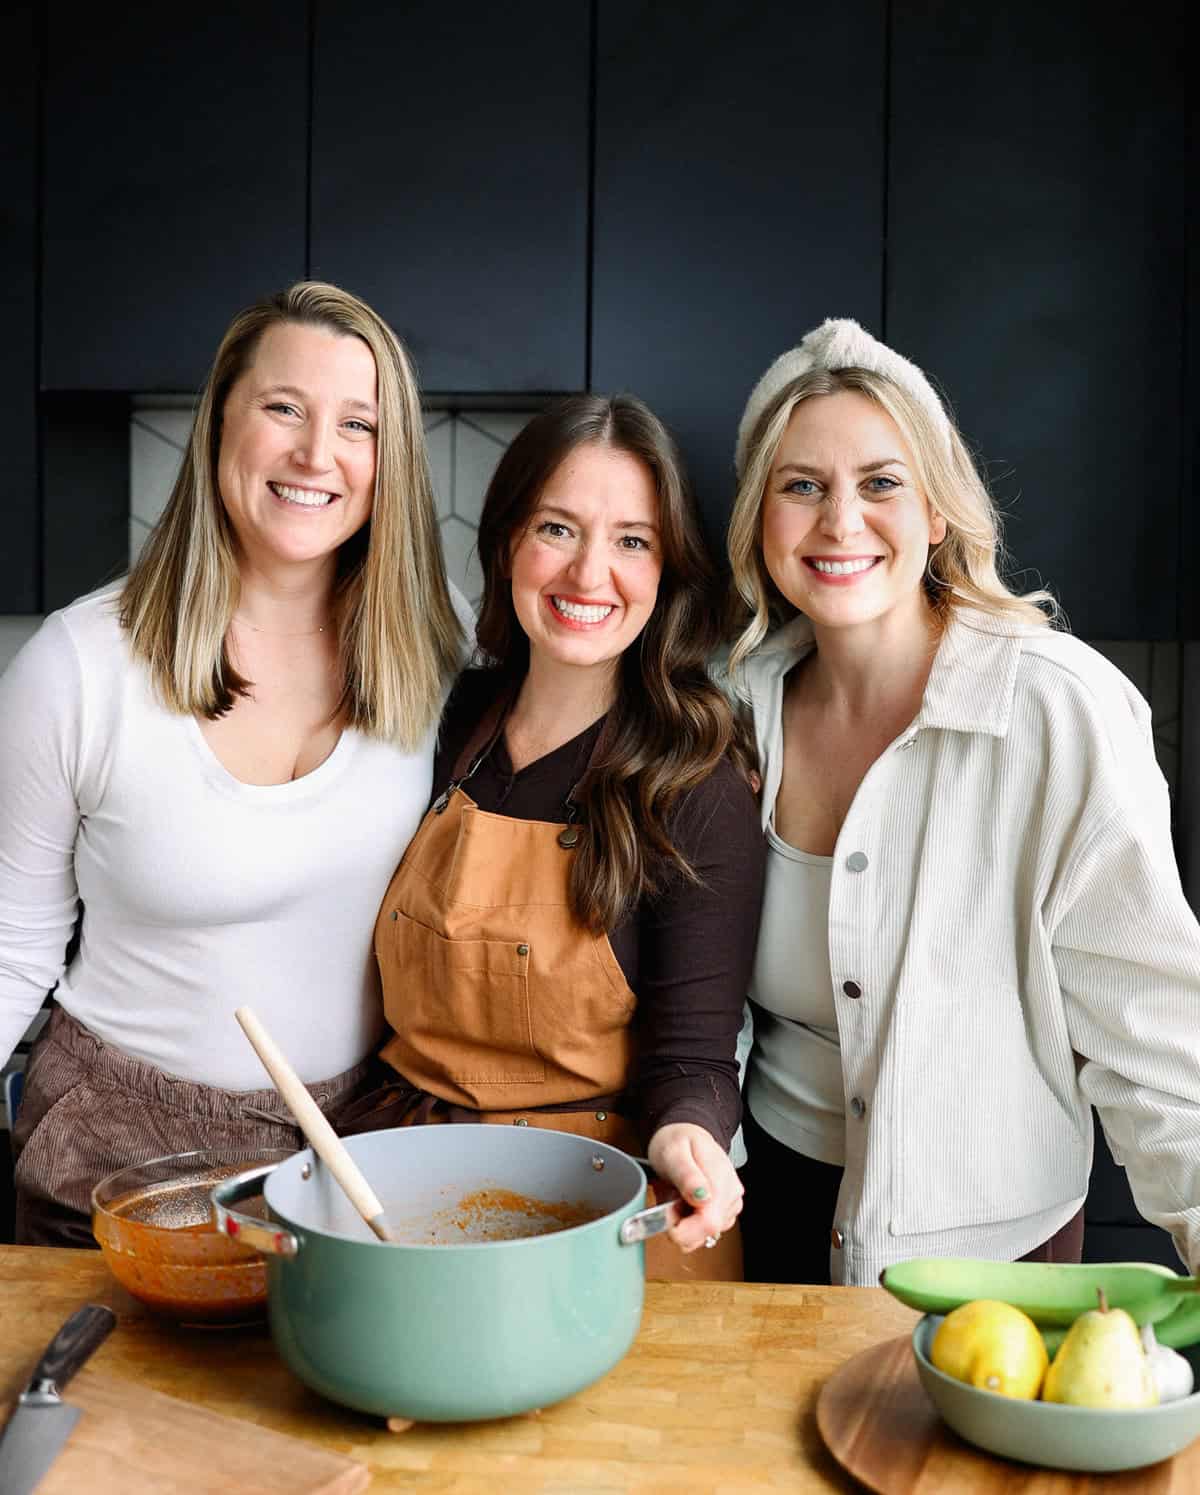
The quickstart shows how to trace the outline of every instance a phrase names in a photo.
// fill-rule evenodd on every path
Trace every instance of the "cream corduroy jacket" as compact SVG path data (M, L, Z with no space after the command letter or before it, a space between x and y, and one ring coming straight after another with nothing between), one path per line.
M1200 1268L1200 930L1181 889L1170 837L1168 793L1153 752L1148 706L1124 676L1088 645L1050 629L1018 632L983 614L962 613L943 634L917 718L868 770L837 839L830 892L829 945L845 1079L847 1158L831 1259L835 1282L874 1283L884 1265L912 1255L1019 1255L1045 1239L1047 1218L1065 1222L1086 1192L1092 1145L1090 1103L1095 1105L1143 1215L1170 1232L1192 1272ZM808 620L799 617L759 646L735 683L752 707L763 771L763 824L773 809L781 778L783 677L813 646ZM843 982L858 983L861 998L843 995Z

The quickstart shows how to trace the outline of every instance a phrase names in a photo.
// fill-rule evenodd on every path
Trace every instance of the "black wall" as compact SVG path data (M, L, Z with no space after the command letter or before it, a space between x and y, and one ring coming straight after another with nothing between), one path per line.
M41 610L37 392L38 384L38 148L38 38L33 5L11 7L5 21L0 66L0 327L4 328L5 356L0 359L0 433L8 479L4 544L0 544L0 612L29 613Z
M1004 505L1017 580L1055 588L1076 631L1090 638L1173 638L1194 630L1191 380L1197 342L1185 244L1196 213L1187 189L1183 22L1180 0L1152 0L1129 18L1071 0L966 8L941 0L807 0L803 5L725 0L520 0L500 12L483 4L371 6L352 23L326 0L215 1L193 16L138 1L83 18L63 0L7 8L5 93L0 105L0 279L10 354L0 370L0 425L16 486L0 573L0 612L38 611L121 563L123 538L105 552L79 487L49 488L71 466L46 454L62 422L36 418L38 396L194 391L233 310L304 273L333 278L376 303L409 342L429 392L495 398L582 388L635 390L678 429L717 546L731 501L733 432L749 388L770 359L826 315L852 315L923 364L945 388ZM54 554L41 554L39 535L78 516Z
M940 378L989 467L996 494L1012 510L1007 533L1016 558L1061 592L1073 629L1087 637L1157 639L1174 637L1182 580L1176 539L1180 517L1185 259L1185 114L1181 70L1182 11L1155 3L1131 26L1129 12L1088 4L964 6L945 0L895 0L893 20L886 324L889 338Z
M684 444L714 539L720 547L732 493L734 439L744 400L770 361L828 315L853 316L878 333L882 326L885 223L887 16L883 0L824 0L796 9L773 4L648 3L644 0L602 0L597 40L591 385L602 390L631 387L673 426ZM813 66L815 58L853 60L855 104L846 108L847 75L843 66Z

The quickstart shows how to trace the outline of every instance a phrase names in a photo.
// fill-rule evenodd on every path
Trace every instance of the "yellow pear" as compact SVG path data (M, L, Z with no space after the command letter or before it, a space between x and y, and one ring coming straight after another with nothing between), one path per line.
M1135 1409L1157 1405L1160 1396L1136 1323L1123 1309L1109 1309L1103 1290L1098 1288L1099 1308L1082 1313L1072 1324L1046 1374L1042 1390L1042 1400L1085 1407L1115 1409Z
M1040 1333L1033 1321L1022 1311L1001 1301L982 1299L962 1304L947 1315L935 1335L929 1354L933 1364L944 1373L976 1387L1019 1399L1035 1399L1049 1358Z

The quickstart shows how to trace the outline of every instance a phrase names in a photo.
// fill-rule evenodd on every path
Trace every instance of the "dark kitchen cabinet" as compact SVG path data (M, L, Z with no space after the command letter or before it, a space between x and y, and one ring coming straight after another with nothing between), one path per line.
M1124 1169L1113 1158L1097 1115L1093 1113L1095 1136L1095 1151L1085 1208L1084 1262L1134 1261L1158 1263L1180 1272L1183 1267L1170 1234L1142 1219L1134 1203Z
M1183 518L1181 546L1183 568L1180 633L1193 649L1200 636L1200 507L1198 503L1200 482L1200 191L1200 109L1197 105L1195 87L1187 92L1187 139L1185 171L1180 188L1188 249L1186 283L1184 289L1185 336L1184 381L1182 408L1184 422L1182 448L1183 464Z
M4 451L7 492L4 543L0 545L0 614L36 613L41 607L38 583L40 517L37 448L37 291L36 172L38 152L37 117L37 40L33 5L14 5L6 7L0 94L0 325L4 330L4 357L0 359L0 445Z
M308 105L308 6L301 0L216 0L199 8L130 3L89 8L48 0L45 117L43 387L54 390L190 391L202 382L221 334L238 308L304 274Z
M1010 516L1007 537L1024 585L1049 584L1064 603L1073 631L1089 638L1165 639L1176 634L1179 573L1185 208L1182 5L1154 0L1131 15L1078 1L1049 7L1027 0L996 6L966 6L946 0L895 0L892 12L887 322L889 338L942 381Z
M42 541L42 595L45 611L56 609L120 576L127 569L129 553L130 474L129 465L130 428L129 402L123 395L91 392L83 394L43 394L41 415L43 536Z
M714 541L723 535L734 487L733 456L737 423L752 386L772 359L827 316L851 316L880 331L884 218L885 7L882 0L816 0L799 9L768 3L729 4L724 0L599 0L597 41L594 293L591 387L605 392L626 388L644 398L680 436Z
M376 8L369 24L355 24L342 7L315 0L311 236L313 274L359 293L395 326L414 354L423 388L442 392L502 394L580 389L585 381L590 6L543 0L515 0L502 8L421 3Z

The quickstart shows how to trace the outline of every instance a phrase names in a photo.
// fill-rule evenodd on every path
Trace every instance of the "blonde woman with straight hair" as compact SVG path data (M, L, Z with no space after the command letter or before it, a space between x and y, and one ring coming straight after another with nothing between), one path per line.
M17 1239L29 1243L90 1245L89 1191L107 1172L152 1156L217 1146L294 1148L300 1141L232 1017L247 1002L284 1038L296 1068L330 1116L358 1097L383 1018L370 940L379 901L428 801L437 718L465 644L440 553L415 374L399 339L367 305L337 287L309 281L256 304L234 318L216 354L171 499L127 579L53 614L0 680L0 1052L7 1056L56 982L55 1006L30 1058L16 1131ZM63 954L81 912L78 949L67 965Z
M1167 789L1156 763L1146 702L1102 656L1057 628L1049 594L1014 595L999 578L996 512L946 409L922 371L849 320L827 321L771 366L750 396L737 439L739 488L727 538L740 625L730 656L730 683L750 705L760 758L768 871L750 994L755 1030L746 1086L745 1250L749 1279L872 1284L893 1260L929 1256L1078 1261L1096 1107L1144 1216L1170 1232L1189 1270L1200 1270L1200 931L1181 890L1171 846Z

